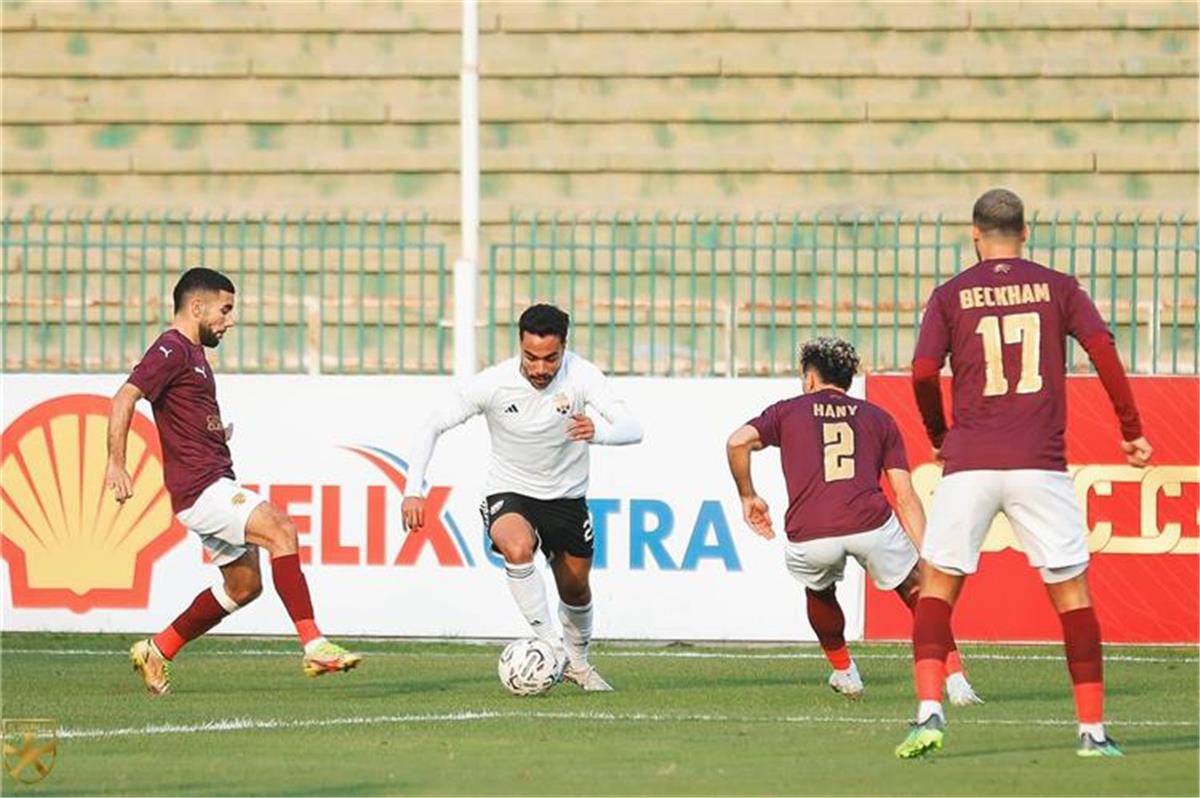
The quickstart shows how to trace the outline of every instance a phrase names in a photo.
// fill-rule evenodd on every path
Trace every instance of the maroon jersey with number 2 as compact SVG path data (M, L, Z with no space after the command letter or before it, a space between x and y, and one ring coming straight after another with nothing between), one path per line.
M748 423L756 429L765 446L778 446L790 502L784 518L787 537L792 542L854 534L876 529L885 523L893 512L879 483L884 469L908 469L907 459L900 433L892 417L881 408L831 388L776 403Z
M1066 396L1065 338L1069 335L1082 342L1108 330L1096 307L1074 277L1023 259L993 259L980 262L933 290L925 310L914 360L932 361L939 369L949 353L952 372L952 425L940 448L947 474L965 470L998 469L1066 470L1065 448Z
M139 389L151 404L164 455L164 479L175 513L188 509L208 486L222 477L234 478L232 462L216 397L214 376L205 356L203 346L192 342L175 329L168 329L153 343L133 370L127 381Z

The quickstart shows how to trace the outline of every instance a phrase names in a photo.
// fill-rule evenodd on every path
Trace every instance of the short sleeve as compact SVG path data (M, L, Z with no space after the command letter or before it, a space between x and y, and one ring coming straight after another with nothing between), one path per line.
M935 289L926 305L921 323L918 341L914 355L914 360L925 359L933 361L940 365L944 362L950 348L950 329L944 306L943 291Z
M163 392L186 367L186 352L175 342L161 338L154 342L131 372L127 382L135 386L152 403L156 402Z
M1064 305L1065 321L1064 327L1067 333L1081 343L1099 333L1108 332L1108 327L1091 298L1076 279L1068 278L1065 282L1067 294L1067 299Z
M769 446L779 446L780 438L780 405L776 404L769 407L758 416L746 423L757 430L764 445Z
M884 424L883 459L883 469L892 469L909 470L905 446L897 425L891 415L885 415Z

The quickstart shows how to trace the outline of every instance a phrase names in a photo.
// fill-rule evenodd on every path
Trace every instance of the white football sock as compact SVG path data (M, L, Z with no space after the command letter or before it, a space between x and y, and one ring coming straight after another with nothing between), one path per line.
M558 641L551 621L544 582L541 575L537 573L533 562L518 564L505 562L506 580L517 606L537 637L557 647Z
M1103 723L1080 723L1078 726L1078 732L1080 735L1087 734L1096 742L1100 742L1106 739L1105 729Z
M583 606L573 606L560 601L559 616L563 629L563 639L569 662L572 667L587 666L588 651L593 627L593 606L591 602Z
M217 602L227 613L231 614L239 609L240 605L230 597L225 590L223 585L217 585L210 589L214 597Z
M941 702L928 700L921 700L919 704L917 716L917 724L923 723L935 714L943 718L945 717Z

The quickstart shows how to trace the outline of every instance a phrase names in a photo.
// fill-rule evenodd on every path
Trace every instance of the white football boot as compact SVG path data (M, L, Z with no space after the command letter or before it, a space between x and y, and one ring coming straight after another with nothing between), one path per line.
M594 666L585 663L579 666L568 664L563 672L563 680L577 685L587 692L609 692L615 690L598 673Z
M845 670L834 670L831 674L829 680L829 686L836 692L850 699L858 699L863 695L865 687L857 668L856 663L852 660L849 668Z
M951 704L960 707L983 704L984 702L974 691L963 672L957 672L947 676L945 684L947 696Z

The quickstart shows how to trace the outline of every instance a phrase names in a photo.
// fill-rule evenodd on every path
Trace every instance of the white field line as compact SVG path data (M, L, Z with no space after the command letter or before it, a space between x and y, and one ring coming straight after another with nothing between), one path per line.
M240 731L283 730L366 725L398 725L432 723L465 723L495 720L568 720L588 722L670 723L839 724L904 726L907 721L899 718L863 718L805 715L759 716L735 716L719 714L679 714L530 711L465 711L467 712L362 716L305 719L239 718L218 719L194 724L169 724L111 728L69 728L58 731L59 739L85 739L234 732ZM997 726L1075 726L1074 720L1044 719L1021 720L1009 719L989 720L963 719L953 723ZM1108 721L1119 727L1197 727L1197 721L1147 721Z
M719 660L825 660L824 654L812 652L762 653L668 651L600 651L600 659L615 658L714 659ZM52 649L0 648L0 658L9 655L65 656L125 656L125 649ZM463 658L495 656L491 648L481 648L477 650L458 652L445 652L386 651L367 649L360 652L367 657ZM300 650L291 651L276 649L224 649L190 651L187 656L252 657L300 657ZM968 661L1040 661L1063 662L1066 656L1060 654L1025 654L973 653L969 649L962 652ZM1105 654L1104 660L1108 662L1186 664L1200 664L1200 658L1181 656L1152 656ZM911 660L911 653L854 653L855 660Z

